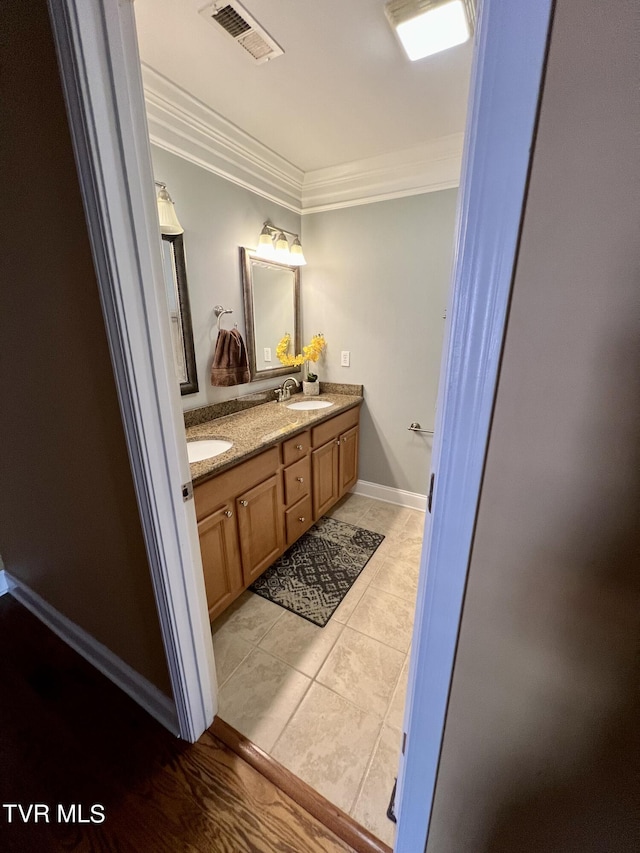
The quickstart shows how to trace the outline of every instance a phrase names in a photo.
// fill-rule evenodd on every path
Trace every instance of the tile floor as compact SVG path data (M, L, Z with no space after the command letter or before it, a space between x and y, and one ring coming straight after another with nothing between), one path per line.
M416 590L425 513L350 494L328 514L386 535L384 540L326 626L322 629L248 591L212 624L219 689L219 716L388 844L393 845L394 826L385 815L397 771Z

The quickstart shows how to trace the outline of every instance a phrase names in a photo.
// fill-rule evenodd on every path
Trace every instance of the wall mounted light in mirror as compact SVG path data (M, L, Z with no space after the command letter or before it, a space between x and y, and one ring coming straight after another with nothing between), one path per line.
M241 258L247 348L252 381L301 372L301 367L289 367L281 365L277 358L276 349L283 336L288 333L295 352L299 352L301 344L300 319L300 266L289 265L266 259L246 248L240 248Z
M198 387L193 334L187 281L183 239L182 234L172 235L162 234L162 256L165 285L171 328L171 336L176 377L180 385L181 395L197 393Z
M178 235L184 232L175 212L175 206L163 182L154 181L157 188L157 204L159 221L161 234L166 235Z

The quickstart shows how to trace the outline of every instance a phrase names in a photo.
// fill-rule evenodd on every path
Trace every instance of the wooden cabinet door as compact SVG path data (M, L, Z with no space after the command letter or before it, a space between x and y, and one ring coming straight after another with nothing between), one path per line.
M358 457L359 435L359 428L356 426L344 433L340 437L339 454L339 476L340 490L339 495L341 497L355 485L358 477Z
M275 475L241 495L236 501L243 571L245 585L249 584L265 570L282 552L284 543L282 495L280 475Z
M339 499L339 438L328 442L312 452L313 491L313 515L315 521Z
M237 596L244 587L235 511L232 505L228 505L199 521L198 527L208 608L212 619L225 609Z

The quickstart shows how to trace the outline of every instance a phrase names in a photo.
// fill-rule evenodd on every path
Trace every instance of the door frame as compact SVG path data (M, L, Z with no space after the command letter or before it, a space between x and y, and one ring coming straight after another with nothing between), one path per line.
M491 420L538 107L553 0L483 0L479 14L458 212L456 248L431 468L436 472L433 511L423 549L405 721L407 744L399 775L397 852L408 853L425 850L466 581ZM193 502L182 503L181 486L190 480L178 389L171 372L171 346L163 290L160 243L132 0L48 0L81 186L129 452L182 737L194 741L210 725L217 703L215 676Z
M549 38L553 0L485 0L481 4L476 37L457 217L455 251L439 388L431 470L435 476L430 521L425 526L403 730L406 738L400 762L396 803L398 826L395 849L400 853L415 853L426 849L460 626L465 590L501 358L535 136Z
M217 699L212 645L193 500L183 501L183 486L191 481L178 384L173 373L172 349L161 258L161 244L134 16L131 0L48 0L48 4L90 241L141 522L170 677L180 737L194 742L213 721Z

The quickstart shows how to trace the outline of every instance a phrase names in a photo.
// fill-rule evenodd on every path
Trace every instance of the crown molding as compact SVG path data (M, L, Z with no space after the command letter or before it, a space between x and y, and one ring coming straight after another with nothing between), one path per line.
M302 197L303 213L310 213L447 189L459 186L464 134L459 133L443 137L416 147L340 165L307 172L304 177Z
M142 63L142 73L150 139L152 143L253 192L297 213L301 213L301 198L304 172L249 135L147 65Z
M153 144L299 214L313 213L458 187L462 160L463 133L453 134L409 149L307 172L298 168L147 65L142 63L142 73L150 139Z

